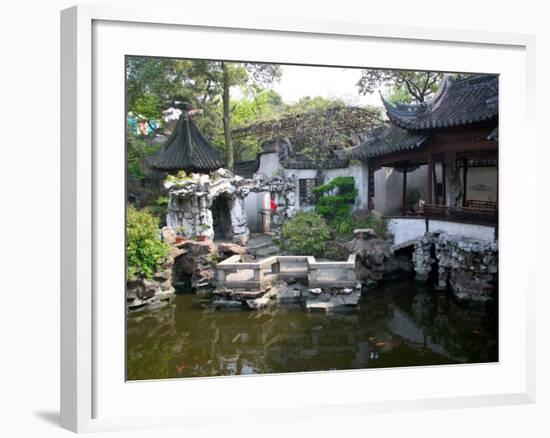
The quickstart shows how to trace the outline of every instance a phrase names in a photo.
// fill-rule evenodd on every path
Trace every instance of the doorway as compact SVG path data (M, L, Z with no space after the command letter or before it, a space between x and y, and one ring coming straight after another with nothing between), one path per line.
M213 223L214 238L218 240L229 239L232 237L231 228L231 219L230 210L231 200L228 195L223 194L214 199L211 207Z

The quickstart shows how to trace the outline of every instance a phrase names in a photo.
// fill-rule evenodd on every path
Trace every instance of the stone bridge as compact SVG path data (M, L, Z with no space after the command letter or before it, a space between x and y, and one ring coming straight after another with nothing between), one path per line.
M242 255L235 255L217 264L216 271L216 288L261 289L278 280L301 279L307 280L309 288L354 288L357 282L355 270L356 254L351 254L346 261L318 261L312 256L272 256L259 261L249 262L243 261Z

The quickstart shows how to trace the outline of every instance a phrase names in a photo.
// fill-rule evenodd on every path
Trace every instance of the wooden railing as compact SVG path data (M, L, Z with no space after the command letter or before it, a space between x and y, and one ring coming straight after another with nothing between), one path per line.
M469 201L471 206L462 207L437 205L431 204L425 204L423 207L422 215L428 218L448 220L486 225L496 225L498 221L498 212L496 208L496 204L482 201Z
M356 283L355 265L356 261L356 255L350 255L346 261L335 261L317 262L313 256L273 256L254 262L242 262L242 255L234 255L216 265L216 287L251 288L258 288L277 279L307 279L309 286L313 288L320 287L354 287Z

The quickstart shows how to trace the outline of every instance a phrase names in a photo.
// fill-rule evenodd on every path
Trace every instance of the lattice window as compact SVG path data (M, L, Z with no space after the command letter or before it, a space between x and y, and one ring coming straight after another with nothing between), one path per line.
M314 178L309 178L307 179L299 179L299 198L300 206L311 206L315 204L315 196L312 190L317 184L317 180Z

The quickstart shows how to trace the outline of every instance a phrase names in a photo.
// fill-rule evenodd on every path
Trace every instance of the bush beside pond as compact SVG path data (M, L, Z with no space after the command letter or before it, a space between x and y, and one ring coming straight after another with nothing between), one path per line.
M127 278L129 279L140 273L150 279L169 252L169 246L159 240L158 235L158 218L144 210L139 210L128 204L127 209L126 231L127 247Z
M282 226L280 246L283 250L296 255L304 255L323 256L326 248L327 243L331 238L331 234L330 229L325 220L318 214L314 212L298 212Z

